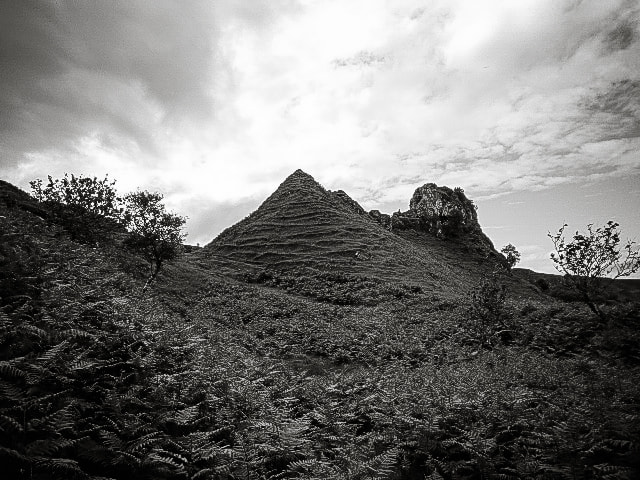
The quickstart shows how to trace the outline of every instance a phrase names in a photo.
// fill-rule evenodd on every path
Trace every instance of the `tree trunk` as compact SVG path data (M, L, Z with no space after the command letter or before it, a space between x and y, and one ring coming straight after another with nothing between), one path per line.
M605 315L595 302L591 299L590 295L586 292L582 292L584 301L590 309L599 319L602 324L607 323L607 319Z
M154 266L154 262L151 262L150 270L150 274L144 286L143 285L142 293L144 293L157 276L159 272L161 267L161 263L155 263L155 269Z

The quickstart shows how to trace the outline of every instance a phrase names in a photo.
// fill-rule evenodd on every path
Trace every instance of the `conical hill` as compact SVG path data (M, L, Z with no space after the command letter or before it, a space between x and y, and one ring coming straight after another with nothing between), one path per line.
M210 253L221 254L231 260L274 266L329 263L345 267L353 263L356 258L383 241L389 234L367 216L358 213L343 196L327 191L310 176L298 169L286 179L270 197L255 211L245 219L221 233L205 250Z

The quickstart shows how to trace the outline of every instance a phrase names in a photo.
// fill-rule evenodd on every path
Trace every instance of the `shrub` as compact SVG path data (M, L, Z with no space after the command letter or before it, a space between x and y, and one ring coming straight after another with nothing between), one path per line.
M111 181L106 177L102 179L71 175L65 174L63 179L54 179L48 175L48 182L45 186L42 180L38 179L30 182L33 197L43 204L51 214L54 221L62 226L77 240L87 242L96 242L104 238L104 230L119 222L123 212L121 199L117 194L115 188L115 181Z
M587 225L587 234L576 232L570 242L564 239L564 231L567 225L563 225L555 235L548 234L556 251L550 255L556 270L565 275L565 280L570 287L580 294L581 298L588 306L603 322L607 319L597 303L597 297L602 295L611 280L630 275L640 269L640 253L632 247L635 242L629 241L620 249L620 234L618 230L619 224L609 220L606 226L594 228L592 224Z
M147 191L139 191L125 196L124 200L126 205L125 224L130 233L129 238L124 242L127 246L141 253L150 265L149 281L156 277L165 261L176 258L185 236L181 231L186 219L182 217L166 211L162 203L163 197L160 193L151 193Z
M506 288L504 284L500 282L498 276L494 273L471 292L470 312L471 316L471 326L481 345L489 345L492 335L507 328L505 321L506 314L505 310Z
M539 278L534 282L537 287L540 288L541 291L546 292L550 289L550 287L549 283L546 279L542 278Z
M520 254L517 250L515 246L511 244L508 244L501 249L501 253L505 256L509 269L512 269L520 260Z

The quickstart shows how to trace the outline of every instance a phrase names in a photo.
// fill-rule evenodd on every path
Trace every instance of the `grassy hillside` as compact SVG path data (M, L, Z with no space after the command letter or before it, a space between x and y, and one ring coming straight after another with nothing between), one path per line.
M539 294L526 297L520 282L507 282L507 299L494 313L480 309L473 299L483 281L484 260L470 254L463 258L464 244L449 246L428 237L400 237L382 229L299 174L295 174L257 212L222 235L203 251L194 250L168 266L143 295L145 262L121 248L118 234L106 232L98 246L76 243L22 192L0 184L0 461L7 478L343 479L632 478L640 477L640 344L638 304L619 301L608 306L611 322L604 327L582 305ZM363 260L353 258L353 249L367 254ZM318 249L306 250L312 237Z
M345 290L345 284L366 281L377 283L389 283L407 290L418 289L443 296L464 294L490 272L501 267L498 252L477 252L473 244L462 239L442 241L429 234L406 230L395 232L387 230L365 213L363 209L343 192L331 192L326 190L307 174L299 170L288 177L279 187L256 211L240 222L224 231L203 249L203 259L213 269L235 274L243 272L258 281L274 286L292 287L301 283L301 279L322 278L310 289L321 289L323 284L337 283L340 290ZM505 276L503 281L516 285L520 283L517 279ZM309 289L300 286L302 294ZM528 290L521 283L519 290Z

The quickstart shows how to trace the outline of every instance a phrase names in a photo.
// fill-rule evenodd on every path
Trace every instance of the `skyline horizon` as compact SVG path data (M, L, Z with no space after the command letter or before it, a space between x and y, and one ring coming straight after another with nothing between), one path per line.
M367 211L378 210L384 214L392 215L396 212L406 212L409 208L409 202L415 188L407 198L405 208L400 207L396 209L383 210L379 208L367 208L356 198L343 188L337 185L332 188L327 187L312 174L298 167L286 176L267 194L262 199L256 198L251 204L255 203L255 207L251 208L243 215L225 225L218 222L217 231L195 237L188 232L189 212L181 210L176 212L188 220L184 228L187 235L184 245L203 247L212 242L225 230L232 227L257 209L291 176L299 171L313 179L324 189L328 191L337 191L342 190ZM550 239L547 254L547 268L537 268L526 257L529 251L527 246L507 240L508 236L499 234L503 230L511 228L507 225L494 226L483 224L483 213L480 205L486 202L503 200L511 194L506 193L488 198L482 198L478 200L469 196L463 186L453 185L441 185L435 184L439 187L462 188L469 199L473 201L477 208L479 224L483 232L489 239L498 253L507 244L513 244L522 256L522 260L514 267L528 269L539 273L554 274L561 274L554 266L549 256L553 251ZM608 220L588 221L582 225L568 224L564 234L567 238L575 232L585 232L588 225L590 224L596 227L604 226ZM617 222L620 226L619 230L622 235L621 241L630 240L637 244L637 240L633 238L627 238L625 224ZM105 177L115 182L115 188L119 196L129 192L119 192L117 186L118 180L105 173ZM77 174L72 172L66 172L67 174L101 179L100 175ZM554 233L566 223L564 221L556 226L555 230L549 230L543 235ZM548 192L544 190L537 192L529 192L534 196L538 195L547 196ZM506 203L516 208L525 202L517 201ZM16 185L30 194L31 190L28 186ZM634 279L640 278L640 271L628 278ZM424 182L420 186L436 182ZM164 195L162 191L152 190ZM489 220L496 220L489 215ZM496 238L502 239L500 243Z
M35 178L60 177L66 172L91 176L109 173L123 192L139 188L163 192L168 208L188 217L189 242L204 243L251 212L296 168L302 168L328 189L343 189L367 210L404 211L415 189L426 183L462 188L478 205L482 228L498 247L512 242L522 254L521 265L540 271L552 271L548 234L567 222L574 231L611 220L619 222L624 236L640 240L640 3L629 0L586 1L564 0L393 0L254 0L250 6L234 0L87 2L32 0L0 3L0 78L0 176L23 189Z

